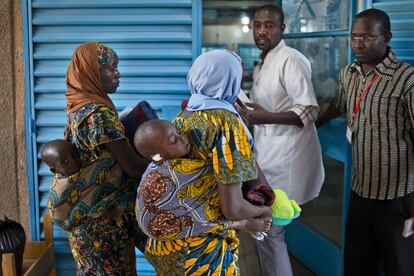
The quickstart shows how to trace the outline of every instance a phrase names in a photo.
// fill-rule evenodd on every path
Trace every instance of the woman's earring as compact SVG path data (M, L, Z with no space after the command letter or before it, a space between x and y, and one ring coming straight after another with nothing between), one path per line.
M156 154L152 156L152 160L157 163L158 163L163 160L163 159L160 154Z

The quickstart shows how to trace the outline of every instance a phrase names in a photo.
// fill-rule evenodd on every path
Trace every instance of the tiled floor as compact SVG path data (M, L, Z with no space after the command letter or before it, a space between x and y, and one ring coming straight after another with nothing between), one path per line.
M315 276L317 275L313 273L309 270L293 256L290 256L290 259L294 276Z
M302 212L298 220L306 225L329 240L339 245L341 241L342 236L341 232L342 228L342 194L343 186L342 182L343 178L343 164L339 162L328 158L324 158L324 163L326 174L324 185L322 187L319 197L302 206ZM254 242L247 234L240 233L240 255L239 262L242 276L261 276L260 268ZM294 276L310 276L315 274L310 271L302 264L298 260L291 256L291 260Z
M241 276L261 276L261 272L255 248L254 242L247 234L243 233L239 233L240 241L240 250L239 263L241 272ZM315 275L304 266L295 258L291 256L291 262L294 276L313 276Z

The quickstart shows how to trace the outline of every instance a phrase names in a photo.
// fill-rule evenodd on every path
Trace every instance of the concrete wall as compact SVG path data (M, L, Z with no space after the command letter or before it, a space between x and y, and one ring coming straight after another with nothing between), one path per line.
M25 228L27 237L29 235L29 204L26 180L27 168L25 157L24 128L24 81L22 37L22 22L21 15L20 0L0 0L0 28L1 32L0 41L0 220L5 215L12 219L19 221Z

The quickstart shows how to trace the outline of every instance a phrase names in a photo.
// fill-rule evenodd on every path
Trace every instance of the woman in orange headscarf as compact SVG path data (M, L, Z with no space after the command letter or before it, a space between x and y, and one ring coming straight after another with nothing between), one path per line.
M119 120L116 109L108 94L115 93L119 85L118 56L112 49L99 42L90 42L81 45L75 50L66 75L67 91L66 95L68 120L65 132L66 139L76 145L81 161L81 171L66 178L56 176L50 192L48 206L55 223L67 232L74 257L77 264L78 275L136 275L134 245L138 231L134 213L135 193L138 182L147 165L146 161L137 155L126 139L123 125Z

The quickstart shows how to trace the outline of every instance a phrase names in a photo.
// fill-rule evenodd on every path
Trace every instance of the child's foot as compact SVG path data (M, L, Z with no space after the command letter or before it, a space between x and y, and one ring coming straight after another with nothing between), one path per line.
M241 230L248 232L265 232L269 230L272 224L272 219L270 218L251 218L245 220L244 226Z

